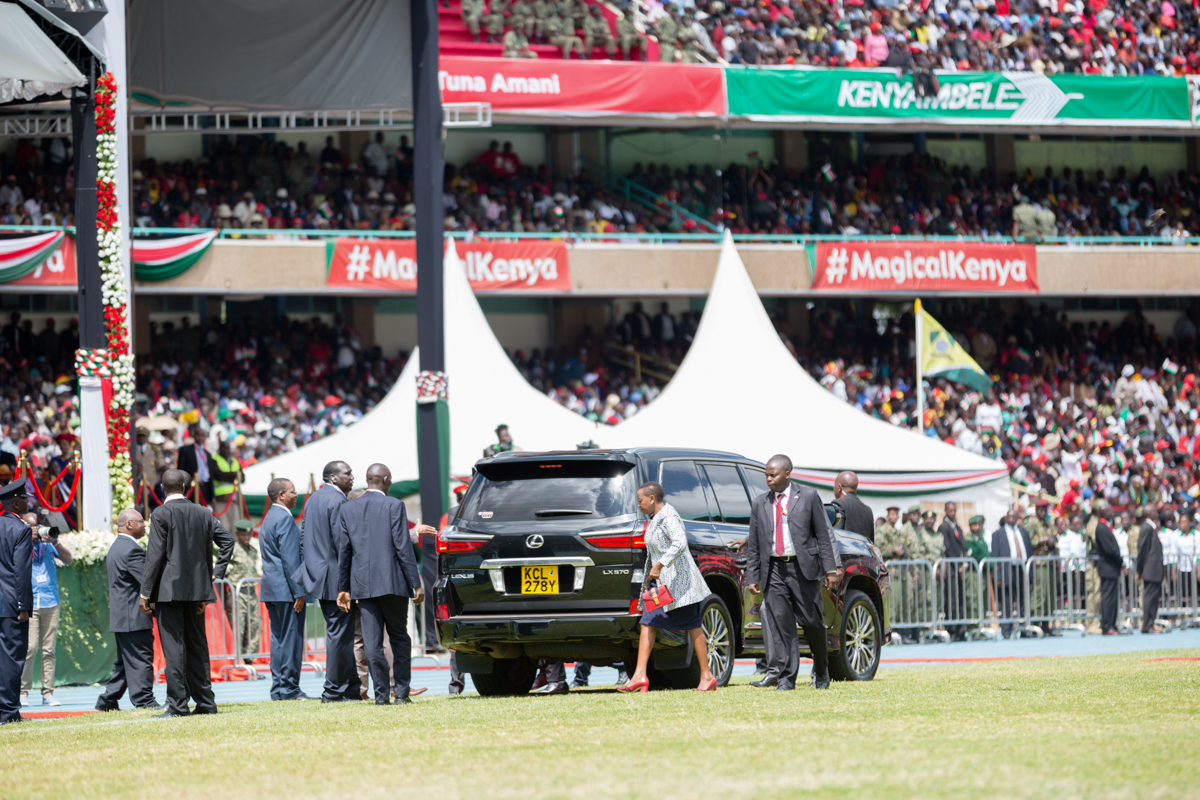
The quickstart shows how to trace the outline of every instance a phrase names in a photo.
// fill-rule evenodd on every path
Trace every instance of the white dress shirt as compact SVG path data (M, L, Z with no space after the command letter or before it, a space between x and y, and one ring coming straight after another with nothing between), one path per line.
M1004 527L1008 541L1010 554L1010 558L1019 558L1024 561L1028 558L1028 554L1025 550L1023 538L1017 526L1010 525L1006 523Z
M1066 566L1067 570L1071 572L1082 571L1086 566L1086 547L1082 536L1079 532L1068 530L1059 539L1057 543L1058 554L1060 558L1071 559Z

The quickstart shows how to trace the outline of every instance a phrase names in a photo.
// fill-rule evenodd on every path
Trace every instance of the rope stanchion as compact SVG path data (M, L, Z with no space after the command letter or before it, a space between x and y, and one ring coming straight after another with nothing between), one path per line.
M71 489L66 499L61 506L54 506L47 500L38 486L36 480L30 481L33 485L35 494L38 501L48 513L60 513L66 510L74 500L76 493L78 489L82 470L76 470Z
M69 462L64 468L60 474L47 484L46 489L49 490L59 483L67 474L73 465Z
M213 511L214 515L219 517L225 514L232 506L234 500L237 495L237 488L236 483L234 490L230 495L225 507L221 511L217 512Z

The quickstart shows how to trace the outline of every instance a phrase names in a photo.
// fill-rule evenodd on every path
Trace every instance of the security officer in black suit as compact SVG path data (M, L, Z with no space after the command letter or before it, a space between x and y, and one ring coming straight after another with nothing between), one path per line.
M136 509L125 509L117 516L118 533L106 556L110 613L109 628L115 637L117 657L104 691L97 700L96 709L100 711L117 710L119 701L128 688L130 699L136 708L163 709L155 700L153 689L153 635L151 618L139 612L139 597L146 558L145 552L139 544L145 533L146 525L142 515Z
M234 536L223 528L209 509L189 502L184 493L191 479L183 470L171 469L164 473L162 481L166 497L163 505L155 509L151 516L151 529L139 603L144 615L154 614L157 618L160 641L166 665L168 709L158 716L171 717L189 715L188 696L196 700L196 714L216 714L217 709L212 691L208 647L204 615L205 605L216 601L212 580L223 578L235 544ZM214 569L212 557L214 543L220 549Z
M1118 582L1126 569L1119 545L1110 526L1112 514L1111 506L1105 500L1098 500L1093 507L1100 520L1095 529L1095 545L1098 558L1097 570L1100 581L1100 620L1102 635L1120 635L1117 629L1118 597Z
M962 564L945 565L942 575L944 608L949 616L962 618L966 609L965 602L965 583L964 576L966 565ZM957 505L953 501L944 504L944 519L938 531L943 537L944 547L943 558L965 558L970 556L961 528L957 525L956 518ZM966 641L965 625L945 625L953 641Z
M406 508L402 501L388 496L392 481L390 470L384 464L373 464L366 472L367 489L363 496L341 505L338 523L338 606L348 613L352 600L357 601L361 618L365 652L378 706L390 703L388 664L383 649L383 636L389 637L393 656L392 673L396 703L409 703L411 675L411 639L407 631L409 597L417 604L423 603L424 595L408 528Z
M32 586L32 531L20 517L28 511L25 480L13 482L0 489L0 505L3 509L0 519L0 725L23 721L20 712L20 684L28 649L29 615L33 605Z
M1162 584L1164 577L1164 556L1162 544L1158 534L1157 507L1149 502L1144 508L1144 518L1139 531L1136 565L1137 577L1143 582L1142 619L1142 633L1149 634L1158 633L1155 624L1161 598Z
M834 485L834 504L841 512L843 529L863 536L873 543L875 538L874 517L872 510L857 495L859 481L857 475L852 471L843 471L836 477Z

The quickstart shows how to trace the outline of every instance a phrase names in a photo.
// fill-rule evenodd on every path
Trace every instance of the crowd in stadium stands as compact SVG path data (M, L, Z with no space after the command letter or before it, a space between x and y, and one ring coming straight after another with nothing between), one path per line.
M657 206L642 206L618 196L585 172L555 183L546 167L523 164L509 143L494 143L474 161L446 169L443 200L447 230L508 232L685 233L702 229L685 211L740 234L932 234L1039 239L1057 235L1155 236L1183 244L1200 208L1200 176L1180 172L1166 177L1152 175L1147 168L1085 171L1064 167L999 175L946 164L930 155L890 156L855 165L845 156L807 171L735 163L722 171L710 165L681 168L636 164L626 178L664 198ZM318 154L304 146L263 140L216 144L212 157L170 164L148 159L132 172L136 226L279 230L281 238L316 229L411 230L414 218L411 178L412 150L404 136L395 148L385 147L381 132L353 159L337 150L331 136ZM11 164L0 154L0 224L59 224L70 221L71 173L53 146L60 139L44 139L42 153L23 140Z
M940 301L936 315L987 373L999 378L988 394L942 380L926 381L925 433L975 453L1005 461L1015 482L1029 487L1032 502L1041 492L1064 510L1101 495L1117 506L1138 506L1146 503L1191 504L1200 492L1200 394L1197 337L1200 308L1192 306L1171 330L1159 331L1138 309L1129 313L1117 324L1072 322L1042 306L1036 310L1025 304L1013 313L973 306L969 301ZM912 314L861 326L851 308L843 311L825 311L813 317L811 343L797 351L801 363L835 395L872 416L911 428L916 424Z
M938 92L935 71L1031 71L1044 74L1073 73L1108 75L1179 75L1200 72L1200 48L1195 47L1198 17L1194 7L1165 0L1110 2L1106 0L958 0L841 0L832 4L815 0L699 0L678 5L649 0L638 8L657 39L661 61L718 61L747 65L807 65L833 67L893 67L914 73L919 90ZM601 17L599 30L582 0L557 8L547 0L510 5L504 0L493 0L485 18L495 39L503 29L515 32L504 40L506 57L530 57L525 36L561 47L565 58L574 50L583 58L594 54L576 41L596 42L607 35L609 58L613 57L612 36L619 38L622 57L628 59L641 34L625 17L618 18L616 30ZM463 2L464 21L476 6L484 14L482 0Z

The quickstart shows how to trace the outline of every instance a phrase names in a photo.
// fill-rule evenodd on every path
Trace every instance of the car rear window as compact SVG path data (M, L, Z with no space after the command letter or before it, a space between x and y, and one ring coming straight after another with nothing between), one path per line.
M632 463L612 461L564 461L493 463L480 469L460 515L464 521L478 522L523 521L554 519L601 519L636 513L636 489Z

